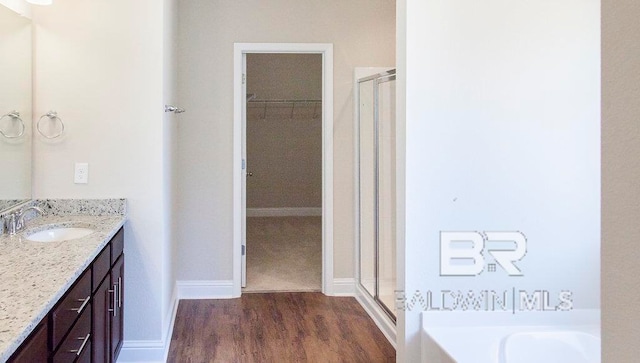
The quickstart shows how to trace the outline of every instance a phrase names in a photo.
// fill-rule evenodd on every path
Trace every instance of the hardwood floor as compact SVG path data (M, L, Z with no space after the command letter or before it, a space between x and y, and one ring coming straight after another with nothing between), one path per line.
M243 294L240 299L218 300L181 300L178 308L167 362L200 362L274 362L278 363L299 362L395 362L395 350L355 299L350 297L327 297L321 293L285 293Z

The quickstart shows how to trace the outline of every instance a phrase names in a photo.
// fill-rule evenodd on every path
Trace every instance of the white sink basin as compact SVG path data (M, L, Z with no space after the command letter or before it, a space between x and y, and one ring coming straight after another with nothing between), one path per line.
M38 242L57 242L62 241L71 240L83 237L95 232L95 230L90 228L76 227L58 227L56 228L48 229L26 235L26 239L31 241Z

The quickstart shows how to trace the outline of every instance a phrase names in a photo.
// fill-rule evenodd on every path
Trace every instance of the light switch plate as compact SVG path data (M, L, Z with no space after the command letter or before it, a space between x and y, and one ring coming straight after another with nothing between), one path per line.
M88 167L88 163L75 163L74 183L77 184L87 184L88 182L88 175L89 171Z

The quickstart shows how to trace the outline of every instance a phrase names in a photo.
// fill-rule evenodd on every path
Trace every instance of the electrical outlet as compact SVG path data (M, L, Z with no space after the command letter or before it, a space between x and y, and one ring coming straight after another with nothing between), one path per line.
M88 174L89 172L88 163L75 163L74 183L77 184L87 184L88 182Z

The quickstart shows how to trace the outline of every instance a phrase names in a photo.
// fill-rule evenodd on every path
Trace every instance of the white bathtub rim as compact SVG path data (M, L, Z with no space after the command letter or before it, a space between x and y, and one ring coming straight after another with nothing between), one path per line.
M597 334L585 330L567 329L563 329L563 327L558 327L553 329L546 329L524 330L511 333L503 337L502 338L498 349L500 358L499 363L511 363L515 362L507 357L508 346L512 339L522 336L532 335L535 337L540 337L544 338L546 335L550 337L556 336L557 340L562 341L571 346L575 345L570 342L566 342L567 338L585 336L592 338L597 341L598 346L594 355L587 357L583 357L589 362L600 362L600 353L601 337ZM580 344L574 349L586 354L590 347L584 344ZM558 357L558 361L563 362L568 361L563 357Z
M589 310L577 310L566 312L527 312L515 314L508 312L478 312L474 311L448 312L435 312L431 311L422 313L423 344L437 344L437 350L444 352L456 362L461 363L500 363L500 343L503 338L513 333L526 332L561 331L580 331L600 338L600 311L595 309Z

